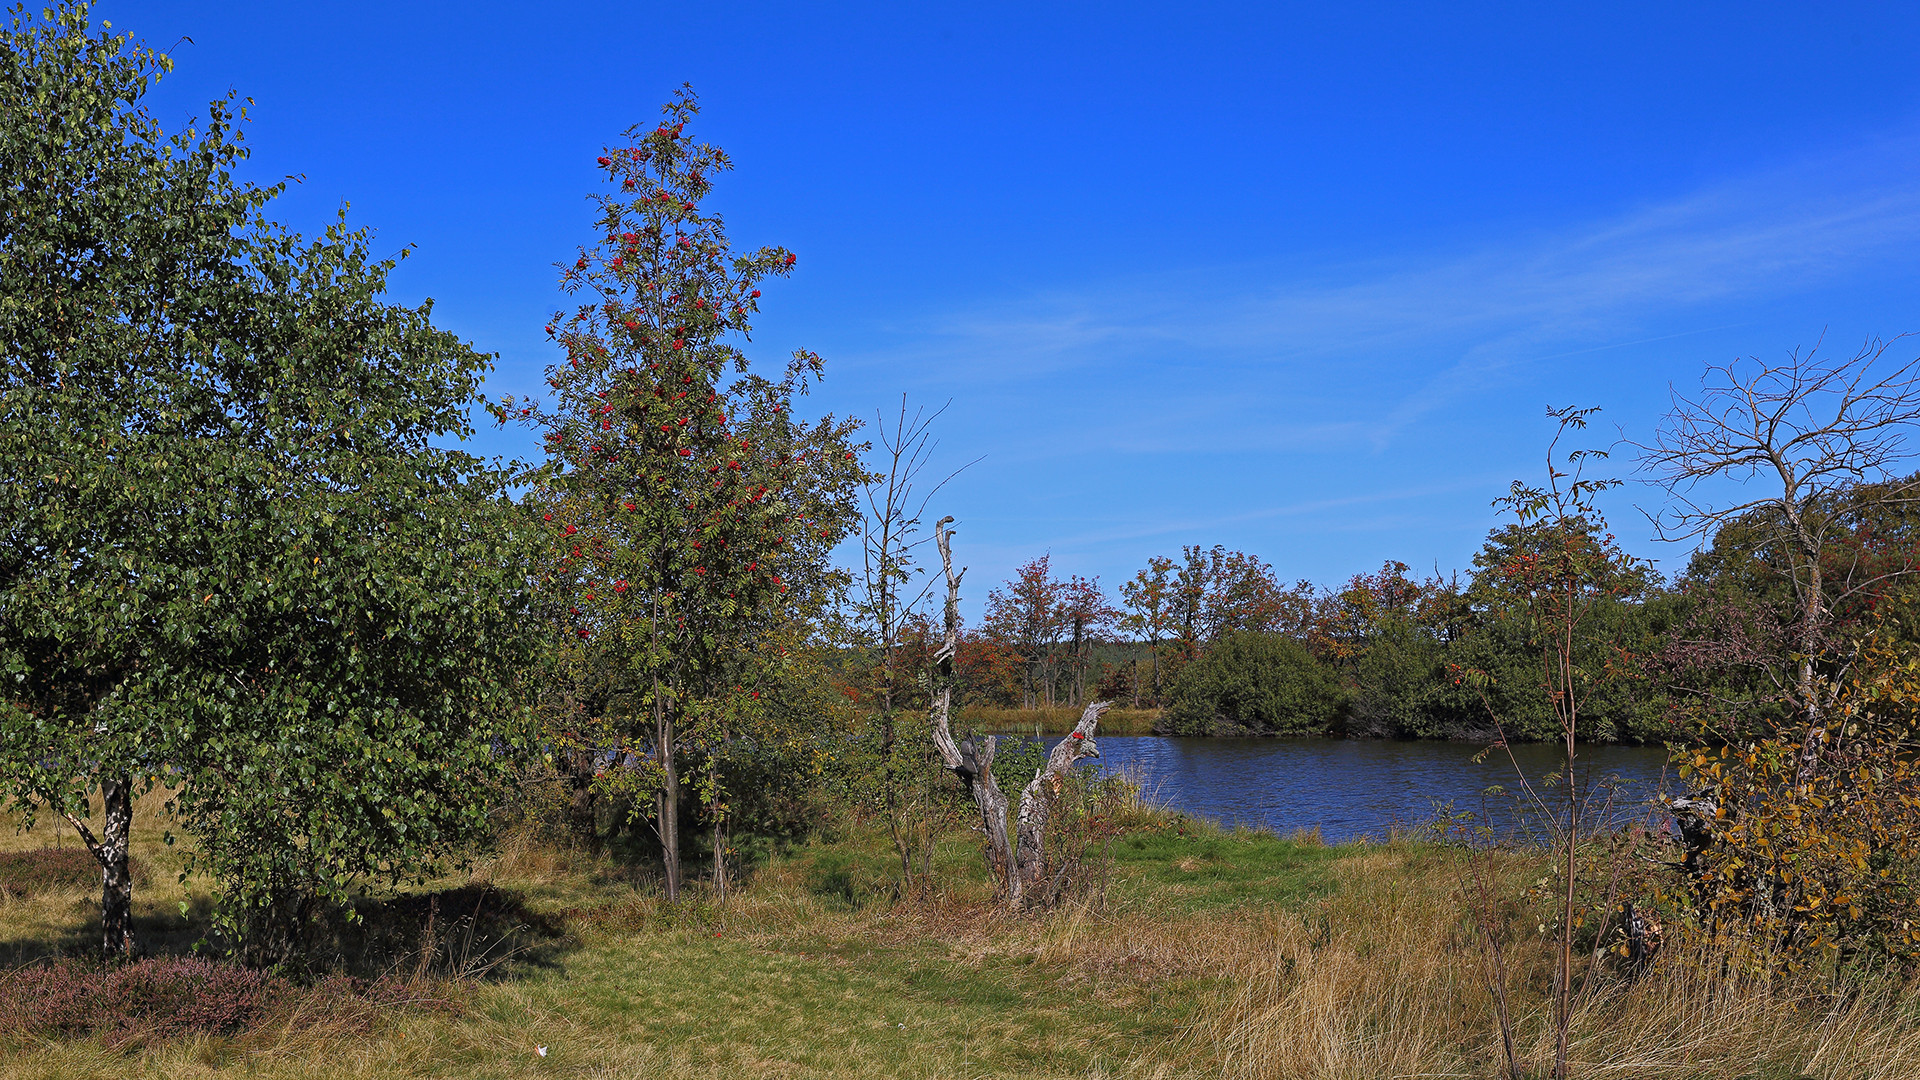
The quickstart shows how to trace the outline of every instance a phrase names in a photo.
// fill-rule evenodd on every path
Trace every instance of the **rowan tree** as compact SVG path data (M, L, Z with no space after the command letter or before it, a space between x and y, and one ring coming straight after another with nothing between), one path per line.
M1095 643L1107 639L1117 615L1100 588L1097 576L1088 579L1075 574L1059 585L1059 617L1063 625L1063 633L1070 635L1067 661L1072 674L1072 704L1078 707L1086 696L1086 676L1092 661L1092 650Z
M1148 566L1137 572L1134 578L1120 585L1121 596L1128 613L1121 618L1122 627L1139 639L1145 639L1149 645L1152 666L1149 700L1153 705L1161 702L1160 654L1162 641L1177 628L1173 616L1173 586L1169 576L1175 566L1171 559L1161 556L1150 558Z
M621 689L604 729L615 745L588 748L613 752L632 767L598 770L595 789L651 798L670 900L680 895L682 760L695 745L719 745L744 715L794 624L819 614L847 583L826 558L859 520L855 491L867 475L857 459L853 420L795 418L793 405L823 368L816 354L797 351L778 380L753 372L743 351L765 278L788 275L797 258L780 247L735 254L719 216L700 205L730 163L723 150L687 137L697 98L685 88L665 108L661 124L635 127L596 160L611 190L597 196L596 241L560 267L562 288L582 301L573 311L557 313L547 328L566 356L548 370L552 402L508 403L513 416L542 432L548 459L537 475L541 521L552 542L544 576L567 635L605 650ZM725 799L710 789L705 802L718 814Z

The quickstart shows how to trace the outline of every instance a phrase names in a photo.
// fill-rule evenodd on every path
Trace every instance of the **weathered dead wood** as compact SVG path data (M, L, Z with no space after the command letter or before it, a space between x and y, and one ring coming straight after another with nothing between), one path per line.
M966 568L955 571L950 543L952 516L937 521L934 530L947 585L943 640L935 655L931 681L931 725L933 742L946 768L964 781L980 813L989 866L998 879L1001 897L1010 909L1019 909L1037 895L1034 885L1045 868L1045 831L1051 816L1050 796L1060 795L1063 774L1083 759L1099 756L1093 737L1100 716L1111 706L1106 702L1091 703L1070 735L1054 747L1046 762L1022 791L1017 822L1018 852L1008 841L1009 802L991 772L997 741L992 734L956 742L951 731L951 708L959 634L959 585Z
M1062 776L1082 760L1100 756L1093 737L1100 717L1111 705L1107 702L1096 702L1088 705L1073 731L1053 748L1045 764L1023 790L1019 805L1016 828L1016 849L1009 903L1016 907L1032 901L1048 899L1037 895L1034 888L1045 867L1045 832L1051 816L1052 798L1062 794Z
M959 634L959 587L966 568L955 571L950 544L952 516L946 516L934 526L947 587L942 645L934 657L931 691L932 738L945 766L964 782L981 815L981 828L987 839L989 868L998 876L1003 897L1011 894L1014 884L1010 873L1012 861L1007 832L1008 800L1000 790L990 768L996 751L996 737L989 735L956 744L951 731L951 708Z

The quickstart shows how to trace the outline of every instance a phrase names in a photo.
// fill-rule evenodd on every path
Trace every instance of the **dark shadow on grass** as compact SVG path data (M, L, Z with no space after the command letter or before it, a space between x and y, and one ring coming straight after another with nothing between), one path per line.
M529 968L550 968L572 943L559 919L530 910L522 896L490 884L472 884L429 892L403 894L354 904L355 919L349 921L344 910L328 918L325 939L316 942L312 954L328 970L366 977L406 973L462 979L502 979Z
M335 974L373 980L390 976L495 980L513 977L517 972L553 967L572 942L559 919L530 910L521 895L491 885L472 884L434 891L364 899L351 906L324 911L304 928L302 956L287 969L311 979ZM154 958L227 955L226 943L214 935L214 905L206 896L194 896L184 912L139 902L137 893L132 930L142 956ZM99 958L100 920L95 900L87 917L67 933L0 944L0 973L47 961Z

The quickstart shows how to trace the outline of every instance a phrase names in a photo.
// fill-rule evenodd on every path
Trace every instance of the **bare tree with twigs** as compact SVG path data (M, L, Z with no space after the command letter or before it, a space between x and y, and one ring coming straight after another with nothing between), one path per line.
M866 509L861 528L862 568L860 613L881 653L880 699L883 712L892 715L895 684L895 653L902 622L927 597L933 585L930 580L914 590L914 578L919 575L914 553L930 539L919 534L922 518L930 499L975 461L962 466L922 491L920 482L938 444L932 437L932 426L951 403L929 412L923 406L908 414L907 397L903 394L897 416L891 420L876 412L880 465L862 491Z
M1908 442L1909 427L1920 420L1920 359L1888 360L1894 340L1872 339L1846 360L1822 359L1819 344L1772 364L1751 357L1708 366L1697 397L1672 392L1672 407L1650 445L1638 445L1641 469L1670 494L1673 502L1651 519L1661 540L1708 538L1735 521L1756 525L1781 554L1794 599L1795 656L1779 687L1807 728L1800 767L1802 779L1813 772L1830 737L1825 720L1847 660L1830 656L1829 626L1835 606L1916 568L1909 560L1862 565L1860 548L1853 547L1842 565L1829 565L1860 513L1920 499L1920 475L1901 478L1893 467L1915 453ZM1760 485L1724 502L1713 500L1708 489L1721 480Z
M924 513L933 496L973 462L961 466L928 487L922 480L939 443L932 436L933 424L949 407L909 409L904 393L895 418L875 412L879 457L862 490L865 507L861 525L861 569L855 615L878 653L877 691L881 740L877 790L902 867L903 884L910 886L914 878L912 837L918 837L923 861L930 864L932 836L918 779L924 746L916 739L903 748L898 729L902 719L896 708L900 639L903 625L927 597L933 585L918 567L916 553L929 539L920 533Z

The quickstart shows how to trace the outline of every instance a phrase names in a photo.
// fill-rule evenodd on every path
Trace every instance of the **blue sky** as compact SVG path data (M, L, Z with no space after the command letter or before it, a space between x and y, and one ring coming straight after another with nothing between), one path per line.
M815 408L867 416L900 402L952 405L939 424L943 462L980 458L932 507L960 518L970 608L1020 561L1050 551L1057 569L1119 583L1153 555L1219 542L1263 555L1283 577L1334 583L1396 557L1420 570L1464 568L1496 519L1489 505L1515 477L1538 478L1550 404L1603 407L1596 443L1651 434L1672 384L1695 383L1704 363L1826 342L1849 353L1866 337L1920 330L1920 83L1912 78L1920 9L1898 4L1128 5L407 4L101 3L94 13L174 54L178 70L150 100L170 126L230 87L253 100L254 177L303 176L277 212L294 226L317 230L343 202L385 249L418 246L395 280L397 299L435 298L437 320L500 358L491 393L532 393L552 356L540 328L560 302L553 265L588 239L594 155L690 81L705 107L695 134L728 148L736 167L714 196L738 245L784 244L801 255L796 277L769 289L750 354L775 364L796 346L821 352L829 366ZM1686 552L1651 543L1634 504L1655 505L1657 491L1629 487L1609 507L1628 547L1675 570ZM482 450L530 458L538 448L520 432L486 431Z

